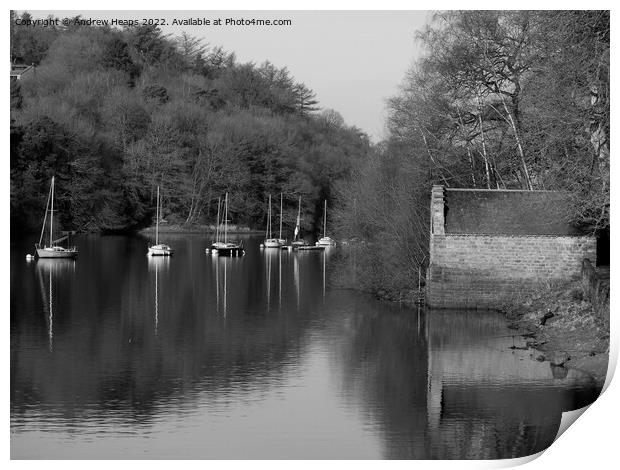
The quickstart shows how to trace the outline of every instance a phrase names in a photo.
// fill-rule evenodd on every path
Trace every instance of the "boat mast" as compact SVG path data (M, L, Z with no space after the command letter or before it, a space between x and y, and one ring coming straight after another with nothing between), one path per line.
M269 210L268 210L266 219L265 234L265 240L269 239L268 238L268 234L269 220Z
M46 204L46 208L45 212L44 219L40 236L39 245L41 245L43 236L44 236L44 233L46 222L48 211L49 210L51 197L53 184L50 186L50 190L48 193L48 199Z
M217 212L216 231L216 243L219 242L220 234L219 235L220 219L220 211L221 201L221 197L222 196L218 197L218 208Z
M272 238L271 223L271 195L269 195L269 199L268 216L268 224L267 231L268 229L268 234L267 238L270 239Z
M283 196L281 192L280 214L280 222L279 237L280 241L282 238L282 219L283 201Z
M160 199L160 188L158 185L157 192L157 200L156 219L156 245L158 245L158 235L159 219Z
M297 239L299 235L300 229L300 224L301 206L301 194L299 197L298 213L296 226L294 239Z
M228 213L228 193L226 193L225 196L225 215L224 213L225 221L224 238L224 242L227 243L227 233Z
M324 210L324 237L326 237L326 214L327 206L327 202L325 199Z
M53 175L52 179L51 190L51 208L50 213L51 211L50 218L50 248L52 245L53 235L53 222L54 202L54 186L55 178Z

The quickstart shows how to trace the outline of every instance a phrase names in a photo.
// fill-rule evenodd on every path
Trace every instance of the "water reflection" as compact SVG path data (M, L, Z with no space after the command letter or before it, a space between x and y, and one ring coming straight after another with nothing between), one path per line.
M164 272L167 273L170 265L170 257L166 256L147 256L149 272L154 275L154 305L155 311L154 315L155 335L158 333L159 315L159 284L160 272Z
M245 239L246 257L205 257L202 237L173 239L177 251L172 258L144 258L143 239L123 237L82 237L79 261L23 263L18 243L11 247L11 449L12 457L121 458L487 458L525 455L545 447L556 433L561 411L585 405L597 392L588 378L570 371L566 376L530 359L527 351L510 350L513 340L501 316L476 312L429 312L399 309L355 292L333 289L335 251L293 252L258 249L258 240Z
M46 320L48 335L50 353L53 349L54 300L55 292L57 283L67 282L70 275L75 274L75 260L71 259L40 259L36 264L36 270L37 278L39 283L42 301L46 315Z
M523 338L513 336L505 327L503 316L497 314L467 311L435 311L428 317L429 385L428 421L434 458L494 458L534 453L547 447L555 436L562 411L578 408L588 403L595 397L594 384L586 375L571 369L562 380L557 378L546 363L539 363L532 360L530 351L509 348L514 342L523 347ZM462 437L454 442L449 440L457 435Z

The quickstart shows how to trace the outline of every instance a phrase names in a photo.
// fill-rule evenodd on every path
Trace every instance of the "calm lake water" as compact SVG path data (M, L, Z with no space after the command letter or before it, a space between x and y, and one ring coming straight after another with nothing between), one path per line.
M336 251L295 253L259 250L259 238L245 237L246 257L220 258L205 255L206 239L198 236L162 236L177 251L171 259L146 258L147 238L116 236L78 236L78 261L48 260L27 262L24 254L33 252L31 239L11 243L11 458L128 458L242 458L368 459L381 458L504 458L528 455L548 447L557 433L562 411L583 407L595 399L599 391L588 377L573 371L553 374L549 364L532 361L529 351L509 349L523 344L498 313L411 310L383 303L360 293L330 287L337 274Z

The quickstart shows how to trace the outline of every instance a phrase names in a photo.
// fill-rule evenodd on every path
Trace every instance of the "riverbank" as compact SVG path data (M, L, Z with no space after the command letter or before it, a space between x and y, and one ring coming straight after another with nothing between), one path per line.
M193 234L216 233L216 225L189 225L163 224L159 226L159 233L173 233L177 234L182 233ZM237 234L252 235L263 234L265 230L257 230L245 226L229 225L227 229L227 234ZM143 229L138 233L147 234L154 234L156 229L154 225ZM219 229L223 232L223 226Z
M509 328L519 331L526 340L526 347L533 351L532 360L548 361L555 367L577 369L587 373L602 386L606 378L609 356L609 323L604 317L597 315L591 303L585 299L580 280L543 287L539 292L517 299L501 308L509 323ZM378 299L397 303L410 308L417 308L418 289L401 292L395 292L381 289L373 293Z
M536 293L505 306L502 310L506 315L512 329L519 330L526 339L527 346L535 350L533 358L540 361L547 361L559 367L579 369L589 374L602 385L605 381L609 357L609 325L605 318L597 315L591 303L584 299L582 287L579 281L573 281L546 287Z

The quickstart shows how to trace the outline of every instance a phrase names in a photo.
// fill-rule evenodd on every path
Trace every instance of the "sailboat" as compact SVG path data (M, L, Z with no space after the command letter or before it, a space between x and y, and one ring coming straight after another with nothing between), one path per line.
M157 192L157 207L156 230L156 238L155 245L148 247L148 256L170 256L173 254L173 250L168 245L159 243L159 224L161 208L160 197L160 189L158 185Z
M335 246L336 242L330 237L329 238L326 234L326 218L327 206L327 202L325 199L324 210L324 224L323 237L319 239L316 243L316 246Z
M63 247L58 244L68 239L68 235L55 238L54 231L54 213L58 211L54 209L54 195L55 177L52 177L50 190L48 197L44 219L40 237L39 243L35 244L36 253L39 258L75 258L79 252L75 246L69 247ZM49 213L49 240L48 244L43 245L43 239ZM59 229L57 224L56 229Z
M301 229L300 225L301 217L301 194L299 197L298 213L296 221L296 225L294 231L294 235L293 240L291 243L294 249L302 246L308 246L307 242L300 238L300 233Z
M282 234L283 214L283 196L281 192L280 209L280 218L279 235L278 242L279 240L281 246L286 244L287 240L282 238Z
M213 243L211 247L206 250L209 253L222 256L240 256L246 253L245 252L241 243L228 242L228 232L227 228L228 224L228 193L226 193L223 213L224 229L223 241L219 241L219 226L222 222L218 219L218 224L217 239L215 243ZM219 213L219 203L218 205L218 215Z
M280 248L282 244L279 239L272 237L271 222L271 195L269 195L269 204L267 221L266 236L263 244L264 248Z
M225 243L221 241L221 215L220 217L221 211L221 197L218 197L218 205L216 225L216 234L215 241L213 241L210 247L205 250L207 253L211 253L214 250L225 247Z
M305 251L315 251L324 250L326 246L320 245L312 245L305 241L304 239L300 238L300 234L301 226L300 228L301 214L301 195L299 198L299 203L298 214L294 234L294 238L291 244L292 250Z

